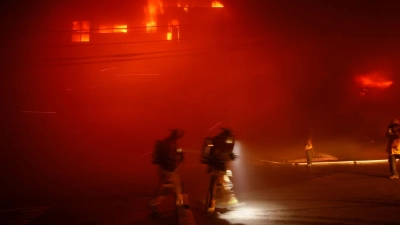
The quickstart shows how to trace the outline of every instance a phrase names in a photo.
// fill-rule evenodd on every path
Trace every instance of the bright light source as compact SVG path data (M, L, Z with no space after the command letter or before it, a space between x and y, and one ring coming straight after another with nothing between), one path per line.
M114 28L114 33L127 33L127 25L115 25Z
M219 217L222 219L232 220L235 219L253 219L257 217L258 216L256 216L261 209L256 209L258 208L244 206L244 207L237 210L232 211L224 213Z
M234 149L233 151L235 154L240 156L241 154L241 150L242 152L241 147L241 142L237 140L235 140ZM232 143L233 140L230 139L230 143ZM228 144L228 139L227 142Z
M145 9L146 17L146 21L148 21L146 24L146 28L147 32L151 32L156 31L157 27L156 28L157 20L157 15L162 14L164 13L163 4L161 0L148 0L148 4L146 8Z
M89 34L81 34L81 42L89 42L90 39Z
M324 165L341 164L355 164L353 165L360 164L367 164L382 163L386 163L389 161L386 159L382 159L380 160L356 160L350 161L352 160L346 161L339 161L321 162L312 162L313 165ZM300 165L307 165L307 163L305 162L303 163L292 163L293 166Z
M147 22L146 27L146 29L149 33L151 31L155 31L156 29L156 22L152 21L151 22Z
M284 206L277 204L272 201L255 201L257 202L246 203L246 205L235 208L231 211L226 212L221 214L220 218L223 219L230 221L239 220L243 219L252 220L264 218L267 216L269 216L267 211L270 210L282 209Z
M170 40L168 41L172 40L172 32L168 32L167 35L167 40Z
M372 88L370 87L381 88L386 88L392 85L393 83L393 81L388 79L389 75L384 72L379 71L376 71L372 72L356 76L355 78L356 82L357 82L363 87Z
M220 8L224 7L223 4L218 1L213 1L212 3L212 7L216 7Z

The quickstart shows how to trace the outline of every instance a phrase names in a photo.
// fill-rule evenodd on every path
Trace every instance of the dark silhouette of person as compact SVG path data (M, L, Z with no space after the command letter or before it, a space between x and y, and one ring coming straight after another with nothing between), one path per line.
M390 179L398 179L399 177L396 167L396 159L400 158L400 124L398 119L393 119L389 125L388 126L386 133L386 137L388 137L388 144L386 150L388 154L388 158L389 166L391 174Z
M313 131L309 129L307 129L305 133L304 148L306 156L307 162L307 166L312 166L312 159L314 154L312 141Z
M159 179L159 184L156 193L155 197L151 200L149 204L153 211L158 212L158 207L162 202L165 197L165 193L167 188L173 188L175 194L177 206L183 205L182 186L180 177L179 172L179 167L184 159L184 155L182 149L178 144L178 140L183 137L185 131L178 129L174 129L168 137L162 140L157 140L153 154L153 162L151 163L158 165Z
M202 157L202 162L208 165L207 173L209 174L210 178L206 202L206 210L209 215L214 215L217 201L226 207L232 207L239 204L239 203L233 192L233 185L229 177L233 176L230 168L230 164L236 157L233 151L235 140L231 130L226 128L222 128L222 131L216 136L212 138L206 138L204 151ZM219 191L219 195L217 197L217 191Z

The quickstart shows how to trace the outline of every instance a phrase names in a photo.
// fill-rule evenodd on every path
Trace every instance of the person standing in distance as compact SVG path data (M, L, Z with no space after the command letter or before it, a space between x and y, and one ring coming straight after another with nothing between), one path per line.
M388 137L388 144L386 150L388 154L388 158L389 166L391 174L390 179L398 179L399 177L396 167L396 159L400 158L400 123L398 119L393 119L389 125L386 132L386 137Z
M304 148L306 155L307 162L307 166L312 166L313 151L312 138L312 134L313 134L312 130L307 130L306 133Z

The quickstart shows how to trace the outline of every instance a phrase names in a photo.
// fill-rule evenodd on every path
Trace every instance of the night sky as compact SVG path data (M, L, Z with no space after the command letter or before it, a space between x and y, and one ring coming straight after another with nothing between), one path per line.
M70 32L72 20L85 20L115 23L129 22L135 27L144 27L146 1L113 1L103 5L96 1L42 1L38 3L23 1L1 0L0 4L2 19L2 66L3 116L2 177L12 182L28 174L32 177L73 175L98 168L105 168L109 171L126 171L130 161L140 160L139 166L148 163L148 158L138 159L152 150L154 140L165 137L170 129L178 127L187 131L182 141L187 150L199 151L204 137L215 135L220 127L231 127L253 155L273 154L278 158L280 153L298 147L305 128L314 130L315 144L321 152L340 155L352 148L351 153L357 155L363 148L354 150L353 146L365 146L374 141L373 151L384 152L385 128L391 119L400 115L398 65L399 58L400 18L395 1L358 1L354 0L292 1L242 0L222 1L226 7L212 12L201 8L180 26L182 40L169 42L154 33L150 35L136 30L124 36L101 36L101 41L73 45ZM368 84L356 82L358 76L369 77L374 81ZM391 81L391 86L377 87L378 83ZM160 19L175 15L165 13Z

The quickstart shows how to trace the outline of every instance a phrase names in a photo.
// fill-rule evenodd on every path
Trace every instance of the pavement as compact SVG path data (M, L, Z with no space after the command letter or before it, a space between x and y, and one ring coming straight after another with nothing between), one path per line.
M233 166L235 192L240 202L245 202L245 205L232 210L218 209L221 215L217 217L206 217L204 210L204 200L208 179L205 173L205 165L194 163L184 165L185 169L181 171L185 194L190 202L186 210L190 215L183 213L175 208L172 195L168 196L160 208L160 215L152 217L147 204L155 187L151 176L148 180L136 179L131 183L115 184L113 191L108 188L95 193L91 190L73 195L66 195L60 198L54 197L43 199L21 198L11 204L3 204L0 213L0 224L17 225L47 225L51 224L64 225L109 225L113 224L120 225L141 224L145 225L162 224L195 224L200 225L215 224L219 225L266 224L400 224L400 179L390 180L387 161L371 161L359 160L360 163L353 163L357 160L345 161L321 161L310 167L304 166L302 162L277 164L265 161Z

